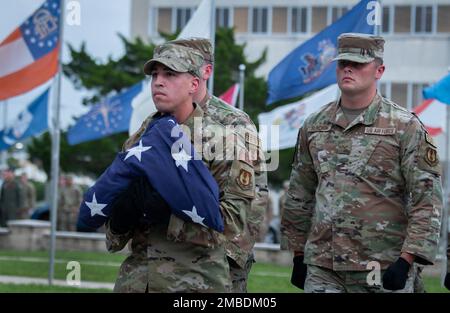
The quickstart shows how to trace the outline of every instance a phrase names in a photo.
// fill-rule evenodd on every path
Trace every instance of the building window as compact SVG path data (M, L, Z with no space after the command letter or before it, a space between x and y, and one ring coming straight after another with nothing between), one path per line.
M392 101L405 108L407 107L408 89L408 85L405 83L392 83L391 86L391 97Z
M422 92L425 87L425 85L424 84L420 84L414 83L416 84L412 84L412 103L411 107L414 108L420 105L423 101L423 96Z
M172 26L171 28L172 20L172 9L170 8L158 8L158 18L157 31L161 33L171 33L172 31Z
M409 6L395 6L395 15L394 32L397 33L410 33L411 31L411 7Z
M438 6L437 27L437 32L446 33L450 33L450 5L440 5Z
M177 8L176 11L176 22L175 31L178 31L183 29L188 22L193 13L195 9L191 8Z
M296 7L291 9L291 32L296 33L306 33L307 31L307 8L305 7Z
M382 12L382 32L385 33L391 33L392 29L391 20L392 12L391 7L383 7Z
M247 33L248 31L248 8L239 7L235 7L237 8L234 8L234 26L237 34L238 33Z
M287 33L287 17L288 13L287 12L287 8L283 7L274 7L272 10L272 33Z
M324 29L327 25L327 7L313 7L312 10L312 32L315 33L319 32Z
M331 10L331 23L333 23L346 13L348 10L348 8L346 7L332 7Z
M390 99L391 99L391 83L389 82L379 82L378 89L379 93L384 97Z
M415 8L415 32L418 33L431 33L432 31L432 6L418 6L416 7Z
M252 11L252 32L255 33L267 33L268 29L268 9L266 8L253 8Z
M232 27L230 18L231 16L231 12L230 8L217 8L216 11L216 27L219 27L228 28Z

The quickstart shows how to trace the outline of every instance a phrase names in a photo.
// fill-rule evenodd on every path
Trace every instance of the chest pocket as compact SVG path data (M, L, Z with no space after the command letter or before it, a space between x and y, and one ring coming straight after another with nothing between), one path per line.
M365 151L362 152L359 166L358 166L355 174L367 176L392 176L399 167L399 146L392 135L375 135L367 134L365 139L367 143Z
M336 151L335 146L333 142L332 135L332 125L314 125L307 128L308 136L308 143L309 149L312 159L314 163L314 167L318 176L326 174L332 170L332 158Z

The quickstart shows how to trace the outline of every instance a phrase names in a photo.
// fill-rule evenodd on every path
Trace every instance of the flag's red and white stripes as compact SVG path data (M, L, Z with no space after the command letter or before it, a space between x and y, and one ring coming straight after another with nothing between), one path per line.
M413 112L417 114L422 122L426 126L427 130L431 136L437 136L444 132L445 128L446 105L442 103L435 99L427 99L420 105L414 108Z
M234 107L236 106L237 99L239 92L239 83L238 85L237 83L232 86L226 91L221 95L218 97L229 104Z

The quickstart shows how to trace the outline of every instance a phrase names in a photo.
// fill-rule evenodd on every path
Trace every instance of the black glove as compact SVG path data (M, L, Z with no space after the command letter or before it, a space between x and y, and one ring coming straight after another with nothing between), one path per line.
M150 183L147 178L141 177L134 191L135 192L134 197L137 206L142 213L141 223L150 225L153 224L157 224L168 225L171 213L171 209L165 200L161 196L153 187Z
M450 290L450 272L448 272L445 277L444 284L444 286L448 289L446 290Z
M121 195L116 199L112 205L110 220L110 226L113 233L118 234L123 234L129 231L138 225L142 215L142 213L139 209L136 203L134 196L140 182L138 180L134 180L128 188L128 189L121 193Z
M383 276L383 288L389 290L400 290L405 288L406 281L408 277L408 273L411 266L406 260L400 257L397 261L390 265Z
M303 290L304 288L307 272L307 265L303 263L304 259L304 256L300 255L302 256L295 256L293 259L293 265L294 263L291 279L291 283L295 286Z
M140 225L163 224L168 224L171 212L170 208L163 198L159 194L148 181L146 177L139 177L133 181L127 190L123 192L113 204L110 225L113 232L118 234L122 234Z

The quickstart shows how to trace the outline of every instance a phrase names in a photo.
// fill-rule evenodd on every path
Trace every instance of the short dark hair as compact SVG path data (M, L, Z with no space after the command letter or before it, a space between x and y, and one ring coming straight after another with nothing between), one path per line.
M383 59L381 58L376 57L374 61L377 65L378 66L383 65Z

